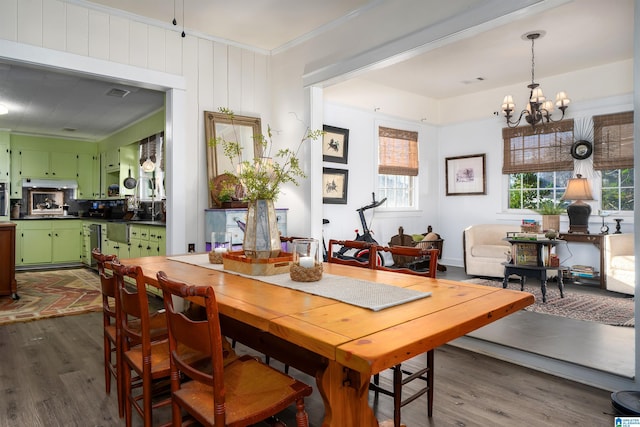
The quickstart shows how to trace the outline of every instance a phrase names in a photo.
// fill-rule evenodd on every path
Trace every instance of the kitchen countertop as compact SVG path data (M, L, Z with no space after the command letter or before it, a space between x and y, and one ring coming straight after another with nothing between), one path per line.
M115 222L120 223L148 225L166 227L166 222L163 221L141 220L107 219L91 217L80 217L71 215L63 216L43 216L40 215L36 216L25 216L18 218L12 219L9 221L17 221L22 220L27 221L50 220L80 220L89 221L95 223L111 223Z

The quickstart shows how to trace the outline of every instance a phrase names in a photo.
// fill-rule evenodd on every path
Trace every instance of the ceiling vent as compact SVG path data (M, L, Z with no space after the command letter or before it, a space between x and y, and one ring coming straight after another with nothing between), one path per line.
M128 95L130 91L123 89L116 88L112 88L105 94L108 96L123 98Z

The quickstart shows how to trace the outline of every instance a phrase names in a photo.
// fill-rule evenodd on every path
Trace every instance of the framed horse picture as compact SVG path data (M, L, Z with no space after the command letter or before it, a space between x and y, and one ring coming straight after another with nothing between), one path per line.
M324 133L322 150L323 156L323 161L347 164L348 162L348 146L349 130L332 126L324 125L323 128Z
M323 168L323 176L322 180L323 190L323 203L328 204L347 204L348 176L348 170L328 168Z

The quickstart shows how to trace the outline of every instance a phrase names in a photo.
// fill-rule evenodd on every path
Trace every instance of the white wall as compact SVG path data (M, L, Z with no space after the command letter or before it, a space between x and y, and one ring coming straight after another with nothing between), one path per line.
M363 229L356 209L371 203L376 184L378 127L383 126L418 132L420 175L417 180L418 198L418 209L413 211L399 211L380 208L365 211L365 218L375 240L382 244L387 244L390 238L398 233L398 226L403 226L405 233L410 234L426 233L428 225L432 225L437 232L438 226L438 177L437 127L399 119L372 112L331 104L325 104L324 115L325 125L349 129L348 164L324 162L323 166L329 168L345 169L349 171L347 204L324 204L323 209L323 217L329 219L330 223L324 226L325 239L353 239L357 228L361 234ZM380 195L376 195L376 200L380 199Z
M104 7L69 3L57 0L3 0L0 4L0 57L64 70L71 70L165 91L177 88L185 94L175 93L168 97L167 139L169 172L167 176L168 204L168 253L185 253L189 242L195 242L197 250L204 250L204 209L208 207L208 192L204 135L203 111L211 111L223 106L232 108L238 113L257 114L268 119L269 97L269 59L264 54L189 35L184 38L168 23L140 21Z

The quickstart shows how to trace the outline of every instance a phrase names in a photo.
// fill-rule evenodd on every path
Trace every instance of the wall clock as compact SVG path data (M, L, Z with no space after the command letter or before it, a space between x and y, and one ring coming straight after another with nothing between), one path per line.
M571 150L571 154L574 159L582 160L586 159L590 157L593 151L593 147L590 141L584 140L578 140L572 144Z

